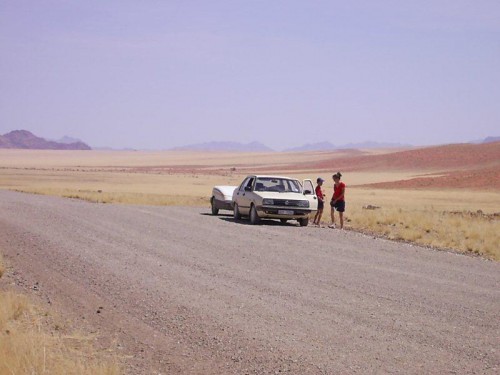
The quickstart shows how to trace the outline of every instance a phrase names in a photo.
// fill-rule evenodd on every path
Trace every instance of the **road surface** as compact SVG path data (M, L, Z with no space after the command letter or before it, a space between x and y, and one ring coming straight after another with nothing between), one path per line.
M0 191L0 248L12 269L7 277L34 292L73 319L94 327L105 344L129 357L127 364L128 373L197 374L288 374L397 373L403 374L442 373L498 374L500 367L500 263L378 239L353 232L288 225L272 222L251 226L244 221L234 222L231 216L210 216L208 208L155 207L95 204L82 201Z

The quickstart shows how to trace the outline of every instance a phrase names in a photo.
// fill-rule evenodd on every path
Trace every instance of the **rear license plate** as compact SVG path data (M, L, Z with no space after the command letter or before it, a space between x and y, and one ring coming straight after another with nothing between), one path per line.
M292 210L278 210L278 214L281 215L293 215L294 213L294 211Z

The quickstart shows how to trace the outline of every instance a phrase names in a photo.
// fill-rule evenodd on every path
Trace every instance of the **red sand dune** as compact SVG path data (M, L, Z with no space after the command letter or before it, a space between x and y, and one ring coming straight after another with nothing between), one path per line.
M391 170L446 170L469 169L475 167L482 168L495 165L500 164L500 142L484 144L456 144L423 148L379 155L369 155L349 157L333 158L329 160L322 161L308 167L310 168L349 171L378 170L384 171Z
M475 170L459 171L453 171L441 176L420 177L407 180L377 183L365 185L369 187L391 189L406 188L410 189L441 188L472 189L493 190L500 190L500 164L494 167Z

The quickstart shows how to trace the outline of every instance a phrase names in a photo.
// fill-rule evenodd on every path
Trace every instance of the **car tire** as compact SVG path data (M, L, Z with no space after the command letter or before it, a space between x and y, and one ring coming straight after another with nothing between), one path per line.
M252 205L250 211L250 223L254 225L259 223L260 221L260 219L257 213L257 211L254 205Z
M297 220L299 221L300 226L307 226L309 221L309 218L305 218Z
M288 219L280 219L280 222L284 224L286 224L288 221Z
M218 215L219 210L216 206L215 203L215 199L216 198L212 197L211 202L211 209L212 215Z
M241 215L239 211L238 205L235 203L234 202L233 212L233 216L235 220L239 220L241 219Z

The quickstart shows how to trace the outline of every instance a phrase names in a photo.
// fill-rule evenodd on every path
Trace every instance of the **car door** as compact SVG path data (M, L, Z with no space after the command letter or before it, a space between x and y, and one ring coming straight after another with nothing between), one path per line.
M250 210L251 198L255 177L253 176L247 178L242 184L236 193L236 197L235 201L238 205L239 210L240 214L244 215L248 215Z
M239 186L233 193L233 204L237 204L239 207L241 204L241 198L243 197L242 192L245 190L243 190L247 183L250 177L248 177L243 180L243 181Z
M318 199L315 193L315 189L312 180L306 178L303 182L303 188L304 196L308 199L310 204L310 208L312 211L316 211L318 206Z

